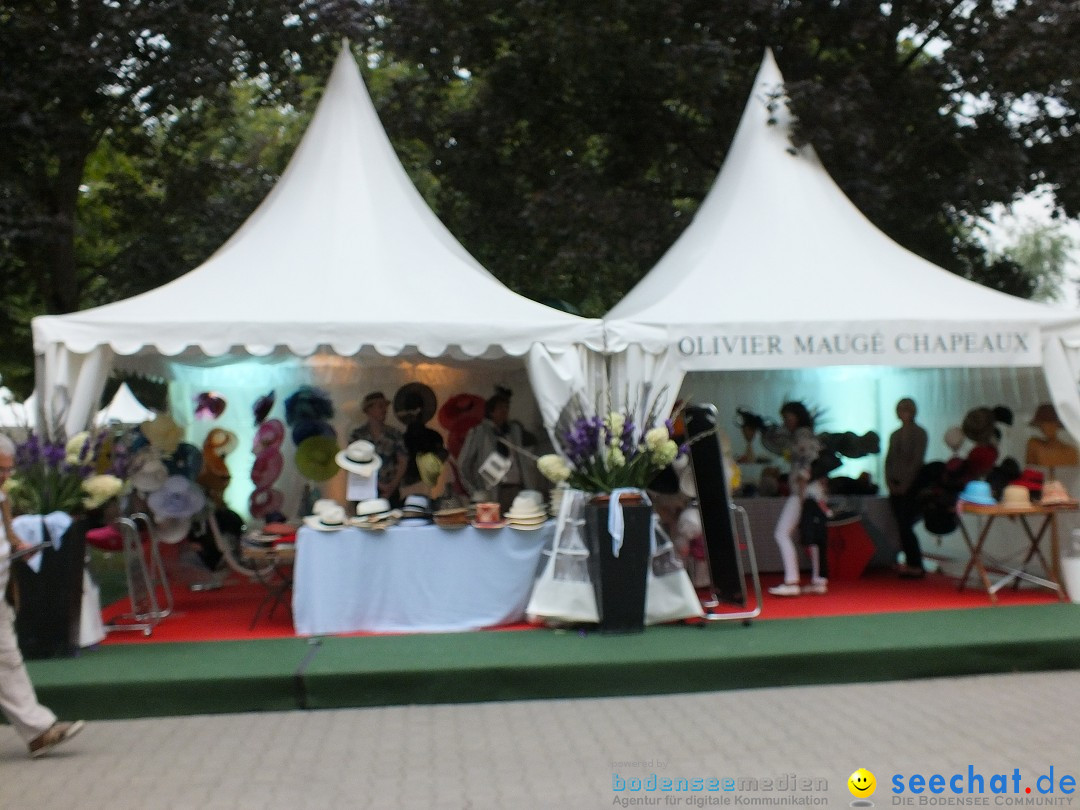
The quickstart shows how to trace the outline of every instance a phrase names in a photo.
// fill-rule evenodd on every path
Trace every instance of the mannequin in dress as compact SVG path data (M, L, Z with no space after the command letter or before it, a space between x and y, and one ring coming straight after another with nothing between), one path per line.
M1038 428L1043 435L1029 438L1026 449L1026 464L1048 468L1051 472L1058 467L1075 466L1080 463L1080 453L1076 446L1067 443L1058 438L1058 434L1063 426L1051 402L1039 405L1030 424Z

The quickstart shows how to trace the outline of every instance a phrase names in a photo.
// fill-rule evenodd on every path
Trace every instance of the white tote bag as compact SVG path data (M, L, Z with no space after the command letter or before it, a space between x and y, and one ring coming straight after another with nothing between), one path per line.
M652 537L653 551L650 567L647 572L645 625L650 625L704 616L704 611L692 583L672 542L660 525L655 513L652 517L653 527Z
M585 493L570 490L565 493L560 503L555 535L547 562L535 582L525 613L530 621L541 623L599 623L599 617L594 587L588 572L588 551L581 538L580 528L583 523L581 516Z

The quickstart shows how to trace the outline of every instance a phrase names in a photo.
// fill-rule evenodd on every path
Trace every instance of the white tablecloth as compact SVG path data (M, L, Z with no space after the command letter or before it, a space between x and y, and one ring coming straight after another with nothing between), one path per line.
M447 632L471 630L521 621L528 601L543 547L552 540L555 522L551 522L538 531L461 529L451 530L433 526L398 526L379 532L350 529L334 532L322 532L305 527L298 531L294 574L293 619L298 636L356 632Z

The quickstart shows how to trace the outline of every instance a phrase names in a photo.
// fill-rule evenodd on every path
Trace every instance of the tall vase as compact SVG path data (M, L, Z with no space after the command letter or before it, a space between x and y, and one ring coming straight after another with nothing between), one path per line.
M589 545L589 565L596 592L600 631L604 633L623 634L643 632L645 624L645 608L647 573L651 560L651 506L640 497L622 494L617 508L622 508L623 534L621 544L614 543L609 527L609 518L612 505L608 496L596 496L585 508L585 527Z

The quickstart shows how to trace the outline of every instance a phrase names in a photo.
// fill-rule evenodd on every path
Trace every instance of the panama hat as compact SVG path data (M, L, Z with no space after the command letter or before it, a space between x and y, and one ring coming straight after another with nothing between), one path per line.
M1009 507L1031 507L1030 490L1025 486L1018 484L1010 484L1005 486L1002 494L1001 505Z
M316 482L326 481L338 473L339 468L335 460L335 456L339 449L336 439L328 436L311 436L304 440L297 448L295 456L295 463L298 470L304 477Z
M283 442L285 434L285 426L279 419L273 419L265 422L260 425L256 433L253 443L253 451L256 455L267 449L277 449Z
M350 443L347 447L336 454L335 461L338 466L350 472L366 477L371 477L381 468L382 461L375 451L375 446L367 440L358 440Z
M416 524L430 524L433 520L431 499L421 494L410 494L405 499L401 511L402 523L407 525Z
M356 505L356 515L359 517L369 517L381 515L391 511L391 504L386 498L375 498L361 501Z
M425 424L434 416L437 406L437 399L433 390L428 386L419 382L410 382L398 389L393 398L393 409L398 420L405 424L415 421Z
M343 529L348 526L346 511L341 505L334 504L313 515L307 516L303 518L305 524L311 528L321 531L335 531Z
M959 500L978 505L996 505L996 502L992 495L990 484L986 481L980 480L972 480L967 483L961 492L958 497Z
M1062 482L1055 479L1046 482L1042 494L1041 503L1046 506L1061 505L1074 505L1078 502L1070 496Z
M257 455L253 464L250 478L257 488L263 488L271 486L276 479L280 476L284 466L284 460L282 454L276 449L267 449Z

